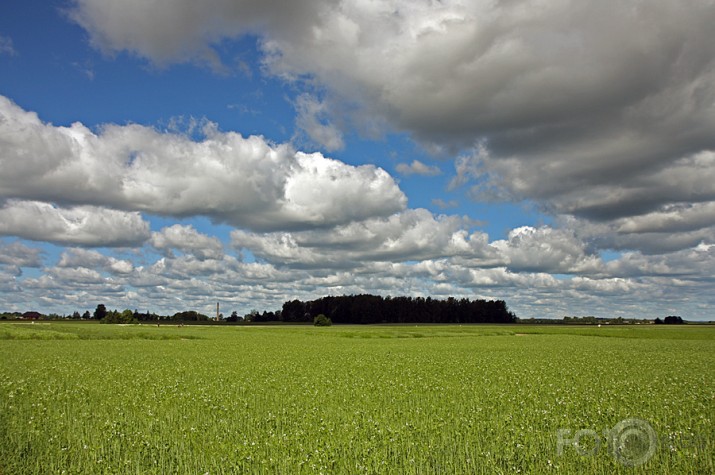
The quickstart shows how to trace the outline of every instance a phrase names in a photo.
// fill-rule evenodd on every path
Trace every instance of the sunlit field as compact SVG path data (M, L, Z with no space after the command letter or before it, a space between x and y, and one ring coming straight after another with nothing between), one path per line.
M619 327L537 326L291 326L119 326L61 323L0 323L0 474L43 473L211 473L421 473L715 473L715 326L623 326Z

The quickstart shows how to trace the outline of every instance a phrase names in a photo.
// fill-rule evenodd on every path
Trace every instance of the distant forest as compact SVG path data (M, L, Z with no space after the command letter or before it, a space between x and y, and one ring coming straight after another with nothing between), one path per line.
M255 310L241 318L235 311L226 319L221 313L219 320L228 323L276 322L295 323L313 323L320 314L326 317L333 323L341 324L412 323L515 323L519 320L508 308L505 302L501 300L492 301L449 298L445 300L419 297L385 297L366 294L345 296L330 296L311 301L292 300L284 303L281 310L260 313ZM83 320L97 320L103 323L178 322L201 322L212 323L216 319L192 310L179 312L172 315L159 315L149 312L143 313L126 309L122 311L107 309L104 304L98 304L93 313L86 311L82 315L77 311L66 317L54 314L46 315L33 311L22 313L16 312L0 314L0 320L14 319L35 320L58 320L62 319Z
M420 297L384 297L367 294L345 296L331 296L309 301L294 300L285 302L280 310L259 312L255 310L241 317L234 310L228 318L221 314L217 318L191 310L178 312L171 315L161 315L151 312L142 313L136 310L108 310L104 304L98 304L93 313L86 311L82 314L76 311L69 315L43 314L36 311L18 312L0 312L0 320L94 320L103 323L156 323L167 322L208 324L223 323L262 323L266 322L305 323L314 323L321 314L329 323L346 324L413 323L496 323L606 325L641 324L687 324L680 316L668 316L663 319L635 319L619 317L608 318L591 316L577 317L565 316L561 319L547 318L536 318L518 319L502 300L491 301L449 298L445 300Z
M429 297L383 297L372 295L351 295L338 297L325 297L307 302L296 300L285 302L282 309L270 312L254 310L242 317L235 311L227 318L221 313L218 318L191 310L176 313L172 315L158 315L152 312L141 313L136 310L108 310L104 304L99 304L92 314L88 310L82 314L75 312L69 315L60 315L53 313L46 315L35 311L21 312L0 312L0 320L97 320L101 323L173 323L196 323L200 324L285 322L290 323L314 323L321 314L331 323L354 323L358 324L379 323L512 323L558 325L592 325L673 324L680 325L689 323L679 316L669 315L663 319L659 317L654 320L617 317L594 317L532 318L520 319L510 312L503 300L490 301L449 298L445 300L436 300Z
M365 294L346 296L330 296L307 302L296 300L285 302L280 313L273 317L285 322L311 322L319 315L324 315L337 324L413 323L514 323L518 320L502 300L492 301L449 298L445 300L417 297L386 297Z

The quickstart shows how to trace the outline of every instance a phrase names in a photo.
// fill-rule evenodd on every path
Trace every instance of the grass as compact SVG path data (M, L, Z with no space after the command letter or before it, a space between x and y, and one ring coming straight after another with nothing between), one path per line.
M155 331L152 325L101 325L93 323L69 323L65 322L41 323L21 322L23 323L0 323L0 340L75 340L79 339L102 340L129 340L133 339L166 340L195 339L202 337L195 332L183 331L183 327L171 326L164 325L163 331Z
M714 473L715 326L678 327L454 326L219 327L125 326L56 323L50 324L0 324L0 473L506 473ZM632 468L621 464L609 450L603 433L629 417L648 421L658 438L654 455L643 464ZM569 441L579 438L583 455ZM592 434L599 434L600 448Z

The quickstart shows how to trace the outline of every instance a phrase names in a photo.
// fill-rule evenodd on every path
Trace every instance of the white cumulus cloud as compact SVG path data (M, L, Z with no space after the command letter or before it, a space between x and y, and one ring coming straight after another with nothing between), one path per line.
M0 210L0 235L15 236L36 241L44 241L68 245L99 246L119 246L140 245L149 238L149 225L138 212L127 212L89 206L76 206L64 208L37 201L8 200Z
M396 167L397 172L404 175L411 175L413 174L425 176L435 176L441 174L441 170L436 166L430 166L425 164L418 160L414 160L410 163L399 163Z
M526 2L394 0L378 2L304 0L279 8L272 2L235 2L216 0L200 7L187 0L172 2L133 2L117 12L109 0L83 0L75 2L74 16L100 47L113 51L128 50L157 63L181 61L208 54L216 42L250 33L259 35L266 72L296 83L318 84L325 98L298 101L298 122L318 143L340 145L336 122L357 124L363 130L388 129L407 132L420 141L451 151L472 147L483 148L474 176L462 174L453 184L473 182L472 196L482 199L536 200L552 213L565 213L599 221L659 211L674 204L714 201L713 185L711 156L715 148L715 44L712 40L715 6L711 0L694 0L686 6L675 0L633 3L616 0L577 3L560 1ZM402 164L401 172L419 172L414 165Z
M204 127L205 139L197 142L184 135L159 131L140 125L105 125L97 134L78 122L69 127L58 127L42 122L35 113L25 111L5 98L0 97L0 164L4 172L0 177L0 197L41 201L63 205L101 206L127 211L138 211L177 217L201 215L236 226L260 229L282 229L326 227L377 216L387 216L406 207L406 198L388 172L371 165L351 166L318 153L308 154L296 151L288 145L274 145L257 136L245 137L233 132L219 132L211 123Z
M172 256L171 249L177 249L184 253L188 253L193 255L200 259L221 259L223 256L223 245L219 239L198 232L191 225L184 225L176 224L165 228L158 232L153 233L150 241L152 246Z

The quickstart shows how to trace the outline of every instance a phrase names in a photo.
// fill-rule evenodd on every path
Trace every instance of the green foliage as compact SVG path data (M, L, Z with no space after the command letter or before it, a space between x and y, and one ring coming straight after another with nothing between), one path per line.
M0 320L14 320L18 319L22 317L22 313L20 312L4 312L0 313Z
M97 320L101 320L105 318L107 315L107 310L105 305L103 304L98 304L94 312L93 317L93 318Z
M323 314L319 314L314 318L314 322L313 322L315 326L330 326L333 324L332 323L331 319L327 317Z
M171 318L172 321L207 321L210 319L207 315L199 313L195 311L191 310L192 311L187 311L179 312L175 313Z
M715 434L713 430L712 383L715 364L715 327L655 325L607 328L504 326L340 326L318 329L311 326L287 327L140 325L98 325L93 322L61 322L48 324L0 323L0 330L75 334L74 341L6 340L0 349L0 473L369 473L373 474L478 473L714 473ZM648 463L631 469L616 462L605 446L592 456L580 456L572 446L557 454L558 429L603 431L632 416L649 421L659 438L657 450Z
M410 323L514 323L518 320L502 300L492 301L449 298L445 300L419 297L387 297L365 294L357 295L329 296L307 302L296 300L285 302L280 315L282 322L311 322L318 314L324 314L337 324Z
M185 340L202 338L200 334L183 331L180 326L162 326L160 329L153 325L134 325L117 327L113 325L99 325L94 322L89 322L80 324L65 322L52 324L46 323L8 323L0 324L0 340L138 340Z
M126 308L123 312L113 311L108 312L106 316L99 323L112 324L134 324L139 322L134 316L134 312Z
M17 324L11 323L5 323L0 326L0 340L59 340L77 339L79 338L76 334L59 331L50 328L49 324L39 324L21 323Z

